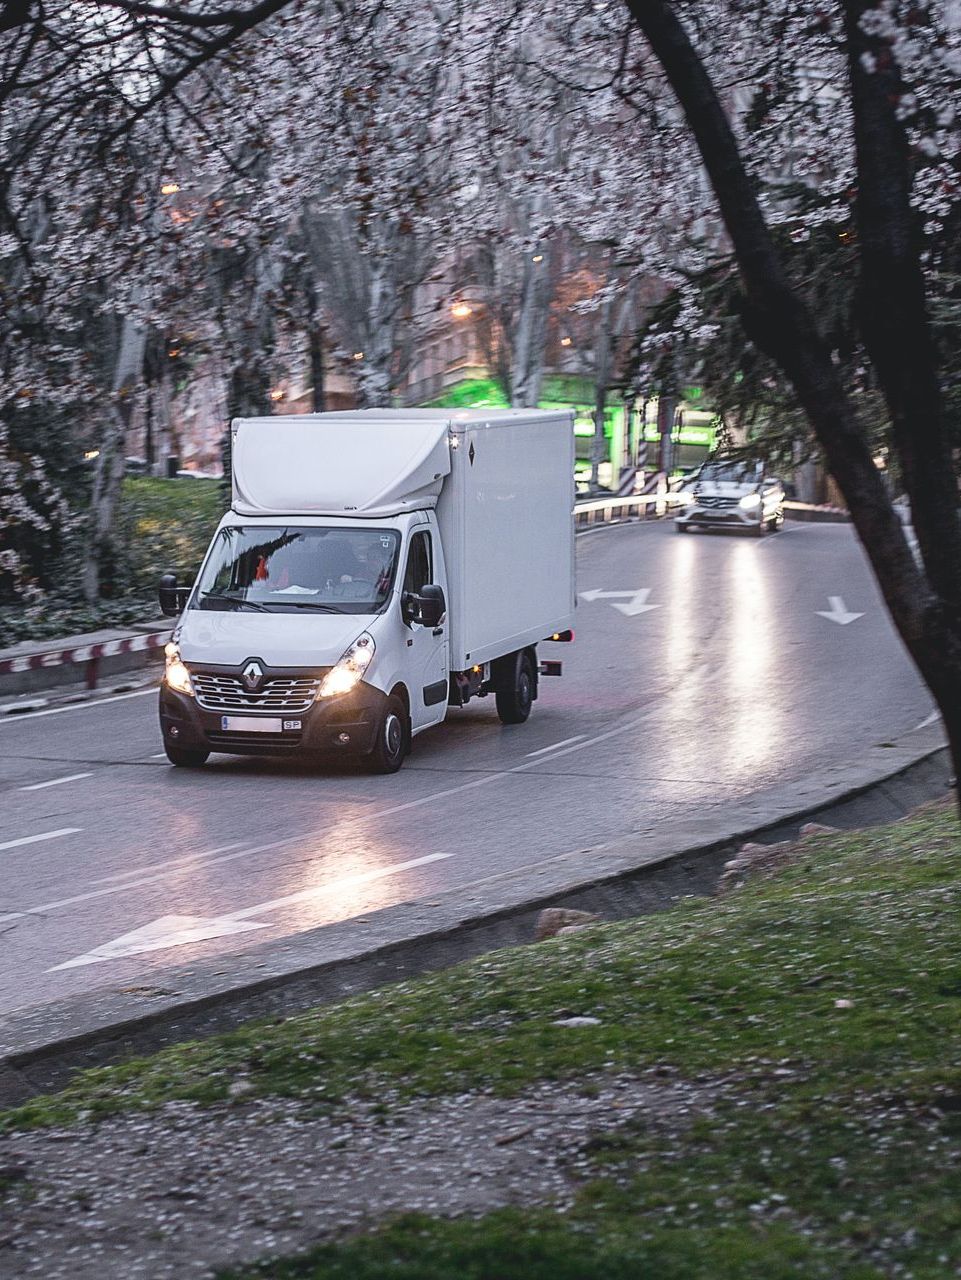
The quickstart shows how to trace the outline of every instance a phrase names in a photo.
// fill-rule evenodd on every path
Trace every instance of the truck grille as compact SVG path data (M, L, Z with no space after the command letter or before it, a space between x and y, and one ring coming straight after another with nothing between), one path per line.
M318 677L279 677L266 680L257 692L248 691L239 677L205 673L192 673L191 677L198 705L205 710L221 713L254 711L268 713L295 713L308 711L314 701L320 681Z

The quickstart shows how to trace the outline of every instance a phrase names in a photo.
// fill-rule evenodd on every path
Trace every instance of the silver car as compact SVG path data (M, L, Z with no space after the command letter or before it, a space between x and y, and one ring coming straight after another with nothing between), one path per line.
M702 466L693 481L688 481L676 498L684 504L675 519L677 532L686 532L696 528L734 529L761 536L765 530L775 531L783 525L785 492L782 483L777 477L766 474L763 463L739 461L709 461Z

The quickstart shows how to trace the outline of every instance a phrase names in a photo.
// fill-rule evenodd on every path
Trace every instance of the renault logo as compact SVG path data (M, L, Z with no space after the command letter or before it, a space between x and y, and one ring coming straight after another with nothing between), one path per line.
M243 668L242 675L244 683L248 690L252 692L256 690L259 686L264 673L262 668L257 661L252 660Z

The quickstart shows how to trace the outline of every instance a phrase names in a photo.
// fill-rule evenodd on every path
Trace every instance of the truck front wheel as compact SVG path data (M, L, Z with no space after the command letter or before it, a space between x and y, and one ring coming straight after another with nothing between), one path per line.
M506 724L517 724L525 722L530 714L536 691L536 675L532 658L529 650L525 650L516 655L512 675L495 693L496 708L501 721Z
M374 745L367 761L372 772L382 774L396 773L401 767L409 749L409 721L406 708L401 698L394 694L389 697L378 727Z

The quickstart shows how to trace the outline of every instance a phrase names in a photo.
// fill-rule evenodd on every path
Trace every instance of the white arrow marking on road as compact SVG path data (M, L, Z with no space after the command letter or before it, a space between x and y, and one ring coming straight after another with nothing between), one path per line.
M617 591L606 591L598 589L579 593L582 598L590 603L600 599L608 599L612 601L626 599L627 603L613 603L613 607L627 616L635 616L646 611L657 608L661 606L646 603L648 597L651 593L651 589L645 588L637 590Z
M270 926L264 923L232 921L229 917L208 919L195 917L170 915L159 918L147 925L125 934L82 955L48 970L52 972L120 958L234 933L244 932Z
M840 625L847 625L865 615L862 613L850 612L845 609L842 597L829 597L830 611L815 611L818 615Z
M449 858L451 854L435 853L401 863L361 873L268 901L218 917L165 916L94 949L90 952L50 968L47 972L58 971L254 929L270 927L269 923L254 921L252 917L283 907L307 901L328 898L340 891L400 873L413 868Z

